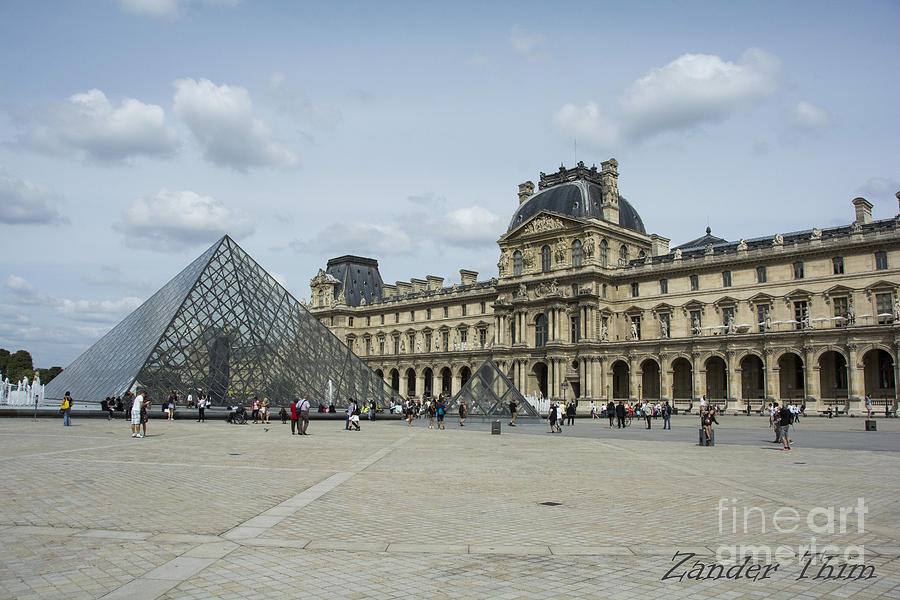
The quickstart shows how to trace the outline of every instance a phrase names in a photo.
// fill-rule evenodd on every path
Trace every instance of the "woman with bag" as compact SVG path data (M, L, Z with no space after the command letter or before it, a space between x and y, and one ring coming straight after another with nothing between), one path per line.
M69 391L66 391L60 407L60 410L63 417L63 426L71 426L70 414L72 403L72 399Z

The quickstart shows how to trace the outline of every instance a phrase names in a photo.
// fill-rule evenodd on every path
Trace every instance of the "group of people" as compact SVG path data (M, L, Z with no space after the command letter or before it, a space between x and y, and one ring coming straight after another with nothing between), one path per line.
M551 402L548 414L548 420L551 433L562 433L562 425L567 421L568 426L575 426L574 422L577 408L574 400L564 403ZM516 415L511 405L510 409L511 415ZM509 424L514 427L514 417Z
M772 402L769 406L770 419L769 420L769 426L773 428L775 433L775 438L772 443L782 443L782 450L790 450L791 439L789 433L789 428L799 420L800 412L796 406L783 403L779 406L778 402Z

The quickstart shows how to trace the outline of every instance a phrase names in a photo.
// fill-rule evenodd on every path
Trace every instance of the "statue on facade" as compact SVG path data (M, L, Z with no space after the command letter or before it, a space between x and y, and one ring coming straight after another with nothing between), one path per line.
M727 330L729 334L733 334L736 333L736 327L734 317L733 315L729 315L728 321L727 324Z
M896 321L900 320L900 298L899 298L894 302L893 317L894 321Z
M776 233L773 238L773 246L779 246L783 245L784 241L783 235L779 233Z
M630 330L631 334L631 340L634 340L633 341L638 339L638 334L637 327L635 321L632 321Z
M564 241L561 237L556 244L555 255L555 259L558 264L564 263L566 258L566 251L567 249Z
M801 324L802 328L807 329L811 327L811 323L810 316L808 308L805 308L803 312Z
M665 320L661 315L658 320L659 320L660 336L662 338L669 338L668 332L668 328Z
M517 298L526 299L527 297L527 288L525 284L524 283L520 283L518 287L518 291L516 296Z
M439 352L440 350L440 346L438 341L436 340L435 339L434 346L434 352Z
M595 248L595 244L593 236L589 236L583 246L584 255L588 259L592 259L594 254Z
M498 265L499 275L503 276L507 270L508 264L509 259L507 250L502 250Z
M401 339L400 346L400 354L405 354L405 342L402 340Z
M534 264L534 253L533 249L529 246L524 249L522 253L523 261L523 267L527 270L531 270Z
M682 258L682 250L677 248L676 248L674 252L674 260L681 260Z
M855 311L852 300L848 303L847 316L847 325L854 325L856 316Z
M608 341L609 337L608 326L606 322L604 322L602 326L601 333L601 341L605 341L604 342Z
M738 251L745 251L748 249L748 245L747 240L742 238L739 242L737 248Z
M692 331L692 335L700 335L701 333L700 325L698 320L695 316L692 320L691 331Z
M818 240L822 238L822 233L821 229L817 228L813 228L811 232L810 239L814 240Z
M416 352L417 354L422 352L422 345L421 340L417 340L416 343Z
M549 288L549 294L552 295L558 295L559 293L559 288L558 283L556 279L555 279L550 283Z

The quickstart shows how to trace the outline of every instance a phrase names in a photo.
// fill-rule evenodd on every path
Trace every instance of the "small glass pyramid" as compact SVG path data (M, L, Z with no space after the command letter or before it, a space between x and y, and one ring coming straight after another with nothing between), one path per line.
M491 359L487 359L479 367L457 394L451 400L449 413L455 414L461 401L465 399L469 415L490 417L497 416L510 417L509 403L514 400L517 405L518 414L522 416L539 417L538 413Z
M97 402L110 395L120 395L136 386L147 388L154 403L176 389L180 396L201 391L216 405L231 405L253 396L268 397L274 406L287 405L292 399L308 393L311 404L334 402L343 407L349 397L387 407L394 393L387 384L228 236L224 236L72 363L46 387L46 398L60 398L68 389L76 401Z

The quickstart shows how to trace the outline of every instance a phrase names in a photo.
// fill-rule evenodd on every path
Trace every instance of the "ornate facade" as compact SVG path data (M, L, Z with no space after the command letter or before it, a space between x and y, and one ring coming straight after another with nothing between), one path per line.
M460 283L445 287L438 276L383 285L374 260L350 256L333 259L311 282L310 310L399 393L417 395L457 390L485 358L492 358L524 394L585 399L667 399L684 408L704 394L720 406L758 410L768 399L791 399L813 410L859 410L862 397L868 393L877 404L896 403L900 340L900 217L873 222L869 201L854 198L854 220L848 225L729 242L710 233L671 250L667 237L646 233L640 215L618 192L618 163L612 158L599 169L582 164L541 177L537 194L531 181L519 186L519 206L499 242L498 276L481 282L474 271L460 270Z

